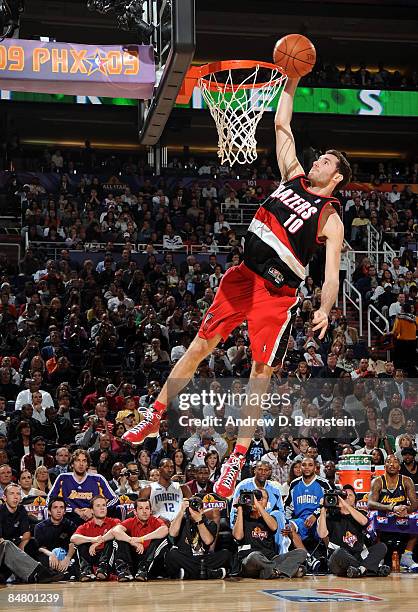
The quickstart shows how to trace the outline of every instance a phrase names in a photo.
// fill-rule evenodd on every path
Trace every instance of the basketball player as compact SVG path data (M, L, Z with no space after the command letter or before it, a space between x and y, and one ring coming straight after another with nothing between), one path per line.
M322 289L320 308L314 313L313 328L323 338L328 326L328 316L338 294L340 257L344 231L342 222L339 216L340 204L332 195L337 188L341 188L351 179L350 164L340 152L331 149L315 161L307 177L296 156L295 144L290 125L293 109L293 97L300 79L288 79L280 100L275 119L277 158L283 182L258 209L248 229L244 250L244 262L227 270L217 291L215 300L206 313L197 335L182 358L176 364L155 403L141 423L124 434L125 440L138 444L147 436L157 435L159 421L169 402L190 380L202 360L243 321L247 320L253 358L253 362L247 394L259 396L267 391L274 367L283 362L293 321L298 305L297 289L305 277L305 268L323 242L326 247L325 279ZM231 497L261 410L250 403L244 407L243 417L251 416L253 425L240 430L235 449L223 467L220 477L214 487L214 492L223 497Z
M88 469L91 463L90 456L88 452L82 449L76 449L72 455L69 466L73 471L68 473L63 473L57 477L52 488L48 494L47 505L53 497L64 497L68 509L73 513L72 520L75 520L77 525L92 518L93 514L91 507L91 500L98 495L103 496L107 501L108 507L117 505L120 499L110 487L106 479L101 474L89 474Z
M376 510L381 514L392 512L400 518L407 518L409 514L417 510L418 506L418 502L413 481L410 477L406 476L400 474L401 467L398 458L392 454L387 457L385 463L385 474L374 478L368 500L368 507L372 510ZM405 550L400 559L400 565L412 572L418 572L418 564L413 559L413 552L418 539L416 535L408 534Z
M183 498L190 498L192 495L188 486L175 482L171 480L175 470L173 461L169 459L163 459L159 465L159 481L150 483L151 485L142 489L139 496L140 499L149 499L153 516L163 519L169 523L176 517L179 512Z

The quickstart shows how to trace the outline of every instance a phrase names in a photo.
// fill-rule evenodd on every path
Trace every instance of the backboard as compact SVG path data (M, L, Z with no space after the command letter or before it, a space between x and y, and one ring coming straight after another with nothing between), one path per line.
M141 144L150 145L156 145L160 138L171 112L183 81L193 59L195 48L195 0L146 0L146 20L155 26L152 43L155 49L156 81L153 97L149 100L139 102L139 140Z

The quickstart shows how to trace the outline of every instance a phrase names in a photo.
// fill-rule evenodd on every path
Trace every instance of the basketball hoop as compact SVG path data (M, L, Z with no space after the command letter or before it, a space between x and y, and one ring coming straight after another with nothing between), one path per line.
M269 107L288 77L273 63L242 60L231 60L211 63L200 67L192 67L189 72L189 81L186 91L197 84L216 124L218 135L218 155L222 164L228 163L232 165L236 163L244 164L254 162L257 157L257 150L256 130L265 110Z

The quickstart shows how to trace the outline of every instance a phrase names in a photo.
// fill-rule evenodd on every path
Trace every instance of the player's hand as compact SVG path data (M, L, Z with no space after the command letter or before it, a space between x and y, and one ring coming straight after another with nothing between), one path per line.
M53 554L49 556L49 565L51 569L56 570L58 569L59 561L57 557Z
M254 509L258 511L261 515L263 509L264 509L261 503L261 500L258 500L255 496L254 498L253 505Z
M189 507L189 511L190 515L194 522L197 522L201 521L203 516L203 512L198 512Z
M92 543L89 548L89 552L90 556L95 556L96 554L96 549L99 545L99 543Z
M136 546L136 550L135 548L137 554L142 554L144 551L144 545L142 543L138 543L137 548Z
M406 505L397 505L399 506L395 506L393 511L396 515L400 517L404 517L408 516L408 509Z
M281 534L285 537L291 538L292 530L291 531L291 527L288 523L288 525L285 525L285 527L281 529Z
M63 560L59 561L58 566L58 571L63 572L64 572L68 569L70 562L70 558L66 557Z
M328 314L321 308L315 311L312 319L313 327L313 332L320 330L319 339L323 339L324 336L328 327Z
M310 515L304 522L305 527L310 528L315 524L316 520L317 520L315 515Z
M347 501L342 498L343 497L338 496L339 506L340 509L343 509L348 507Z

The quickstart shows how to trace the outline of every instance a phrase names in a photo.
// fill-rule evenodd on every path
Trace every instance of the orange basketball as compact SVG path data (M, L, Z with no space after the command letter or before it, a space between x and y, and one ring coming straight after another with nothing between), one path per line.
M304 36L299 34L289 34L280 39L275 45L273 55L273 61L288 77L293 78L301 77L309 73L314 67L316 60L316 51L312 42Z

